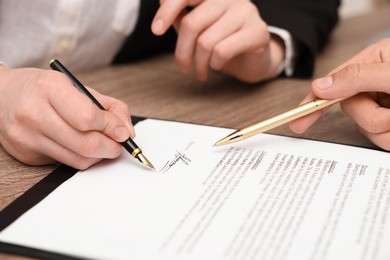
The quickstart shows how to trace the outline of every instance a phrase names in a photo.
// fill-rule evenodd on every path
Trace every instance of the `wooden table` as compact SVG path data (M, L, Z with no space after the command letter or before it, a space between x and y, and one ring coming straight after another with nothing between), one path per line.
M83 72L76 74L81 81L103 93L123 100L129 105L133 115L174 120L235 128L240 128L280 113L297 105L310 89L311 80L279 79L260 84L248 85L222 75L215 73L207 83L198 82L193 75L182 75L179 71L171 54L151 59L131 64L105 68L94 71ZM332 69L365 47L368 41L390 26L390 6L364 16L354 17L341 21L335 31L328 46L319 57L316 64L315 77L323 76ZM22 164L8 155L0 146L0 211L24 192L51 172L56 166L33 167ZM309 131L301 136L305 138L369 147L375 147L358 133L353 122L342 113L337 105L331 108ZM290 131L287 124L270 131L272 133L293 136L297 136ZM0 254L0 258L17 258Z

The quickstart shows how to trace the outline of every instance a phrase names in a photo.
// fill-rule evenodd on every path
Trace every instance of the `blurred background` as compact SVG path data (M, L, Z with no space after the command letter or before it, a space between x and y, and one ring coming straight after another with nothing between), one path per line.
M340 12L340 14L342 18L349 17L366 13L378 8L382 7L384 5L390 4L390 0L342 0L342 4Z

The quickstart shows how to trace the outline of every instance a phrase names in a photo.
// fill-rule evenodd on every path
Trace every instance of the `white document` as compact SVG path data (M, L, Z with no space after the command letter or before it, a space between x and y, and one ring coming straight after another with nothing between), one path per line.
M290 260L349 259L390 259L390 155L385 152L321 142L263 134L229 146L211 147L216 141L230 133L230 129L148 119L136 125L137 143L159 172L150 171L125 152L119 159L102 163L75 175L0 233L0 241L76 256L101 259L232 259Z

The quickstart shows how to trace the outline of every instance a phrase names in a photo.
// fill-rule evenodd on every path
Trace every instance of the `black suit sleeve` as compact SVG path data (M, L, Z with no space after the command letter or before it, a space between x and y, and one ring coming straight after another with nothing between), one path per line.
M138 21L132 34L127 39L122 47L116 55L113 62L116 63L124 63L133 61L163 52L172 51L174 50L176 41L176 33L172 27L162 36L155 36L151 30L151 24L155 14L159 7L159 0L141 0L139 15Z
M252 1L258 8L262 19L269 25L285 29L290 32L294 40L296 47L296 58L294 76L299 77L311 77L314 66L314 57L320 52L327 42L332 30L335 26L338 20L338 8L340 4L340 0L254 0Z

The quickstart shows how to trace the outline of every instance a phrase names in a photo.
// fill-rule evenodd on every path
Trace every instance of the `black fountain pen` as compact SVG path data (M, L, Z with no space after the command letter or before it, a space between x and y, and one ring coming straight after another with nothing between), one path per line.
M53 59L50 63L50 67L54 70L61 72L67 76L71 81L76 88L84 94L96 105L102 110L106 110L96 99L80 82L75 76L73 76L71 72L67 70L63 64L62 64L57 60ZM130 137L126 141L122 142L121 143L121 144L133 157L138 159L140 162L155 170L154 166L153 166L147 158L143 155L142 151L137 145Z

